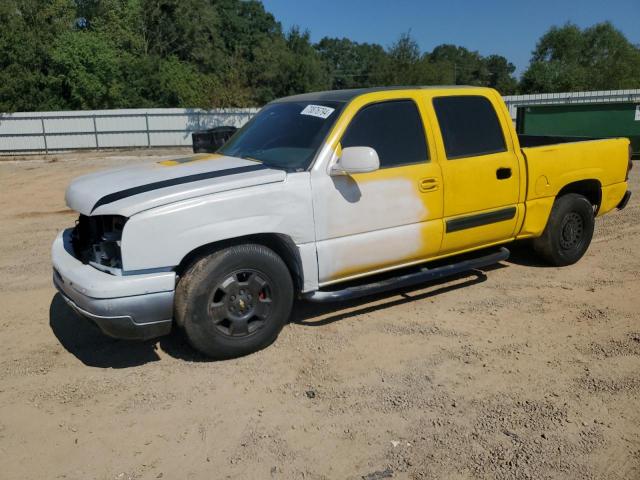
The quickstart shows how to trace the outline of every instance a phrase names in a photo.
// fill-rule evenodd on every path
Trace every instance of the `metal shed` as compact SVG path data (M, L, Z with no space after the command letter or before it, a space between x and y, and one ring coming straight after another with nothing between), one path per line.
M617 91L583 92L515 96L504 97L515 120L518 133L532 135L549 135L599 138L628 137L631 141L634 158L640 158L640 90L621 90Z
M518 110L516 125L518 133L533 135L552 135L601 138L612 137L626 137L630 139L634 158L640 158L640 104L632 103L601 103L597 104L577 104L521 107Z

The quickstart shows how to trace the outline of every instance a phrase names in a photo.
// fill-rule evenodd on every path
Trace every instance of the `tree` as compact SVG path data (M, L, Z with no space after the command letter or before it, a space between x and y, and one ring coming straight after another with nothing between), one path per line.
M286 35L286 42L289 52L285 60L283 72L283 83L280 91L282 95L289 95L311 91L325 90L329 88L329 78L327 74L326 67L317 51L314 49L310 41L310 35L308 31L301 32L297 27L293 27Z
M503 94L513 94L518 86L513 74L516 67L499 54L486 56L456 45L439 45L430 52L423 52L408 32L387 48L375 43L359 43L346 38L324 38L313 45L309 33L296 27L287 32L259 0L3 0L0 4L0 111L100 108L259 106L278 97L314 90L370 87L381 85L465 84L494 87ZM582 30L571 24L550 29L538 42L520 88L527 92L640 87L640 51L608 22Z
M68 31L59 36L52 47L49 80L51 91L56 94L60 102L58 108L85 109L93 109L108 108L119 103L123 95L123 91L126 87L122 82L122 77L117 50L107 37L99 33L86 31Z
M222 67L226 58L224 44L224 39L221 35L222 28L220 18L212 2L206 2L199 0L142 0L142 33L144 40L146 53L163 58L173 56L182 61L188 62L203 72L210 73Z
M325 64L331 79L331 89L339 89L369 87L378 84L384 80L383 74L388 68L388 57L383 47L377 44L359 43L346 38L334 38L324 37L315 46Z
M470 51L466 48L448 44L436 46L429 56L430 62L439 63L444 66L448 66L449 70L452 75L454 84L461 85L473 85L484 86L488 84L489 76L489 72L480 54L474 51Z
M640 49L632 44L609 21L581 30L577 25L567 24L562 27L552 27L538 42L534 51L528 68L523 75L521 85L522 93L529 93L613 89L636 88L640 87Z
M491 55L484 58L483 61L488 74L488 80L486 85L497 90L503 95L511 95L517 93L518 82L513 75L515 71L515 66L504 57L499 55Z
M285 86L282 77L289 51L280 23L265 9L260 1L217 0L213 2L220 21L220 33L225 50L226 62L217 71L222 87L220 91L221 98L233 105L241 106L252 105L261 105L276 98Z
M148 53L148 40L143 33L145 29L143 18L143 12L147 5L140 0L75 0L76 6L77 25L79 29L85 29L102 33L122 51L135 55L143 55Z
M513 75L516 67L504 57L499 55L491 55L485 58L478 51L471 51L463 47L447 44L436 46L428 56L431 63L438 64L440 69L445 70L449 75L449 83L461 85L470 85L485 86L497 89L503 95L515 93L517 86L517 80Z
M66 0L3 0L0 4L0 75L0 111L43 110L55 108L59 103L50 90L49 79L50 49L58 35L72 28L74 21L74 6Z
M429 85L447 83L451 83L449 79L449 75L446 69L440 68L443 66L438 62L431 62L428 54L422 54L416 41L411 37L409 32L401 35L397 41L389 48L387 68L382 84L387 85Z
M170 105L183 108L209 104L211 97L218 87L216 78L199 72L193 64L184 62L174 56L158 59L158 72L151 79L158 94L157 103L161 105Z

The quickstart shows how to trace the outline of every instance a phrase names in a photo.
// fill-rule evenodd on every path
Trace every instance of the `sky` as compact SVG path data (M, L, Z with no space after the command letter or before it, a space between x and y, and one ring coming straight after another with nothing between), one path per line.
M624 33L633 44L640 44L640 0L451 0L445 1L407 0L262 0L266 10L273 14L286 30L295 25L310 31L312 41L316 42L325 36L334 37L346 37L359 42L378 43L388 48L401 34L409 31L423 51L429 51L439 44L448 43L459 45L486 55L493 53L503 55L517 67L516 74L520 75L526 68L537 40L553 25L561 26L567 22L572 22L583 28L607 20Z

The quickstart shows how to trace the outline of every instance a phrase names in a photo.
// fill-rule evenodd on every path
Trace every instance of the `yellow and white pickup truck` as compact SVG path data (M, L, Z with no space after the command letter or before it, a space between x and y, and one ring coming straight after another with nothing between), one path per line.
M565 138L517 136L500 94L491 89L471 87L396 87L307 93L270 102L215 154L199 155L88 175L73 182L66 192L67 205L81 214L76 226L60 233L53 246L54 283L69 304L112 337L147 338L168 333L174 325L184 328L193 347L210 356L221 358L246 354L272 343L288 320L295 295L313 301L336 301L409 286L505 260L509 252L503 245L518 239L531 239L535 251L551 265L566 266L580 260L591 242L595 218L628 203L627 179L631 164L629 139L577 141Z

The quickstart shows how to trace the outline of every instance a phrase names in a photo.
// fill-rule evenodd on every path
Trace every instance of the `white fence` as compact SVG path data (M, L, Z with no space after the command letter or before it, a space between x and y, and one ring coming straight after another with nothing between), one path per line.
M522 106L537 105L570 104L614 103L627 102L640 102L640 89L623 90L593 91L558 93L536 94L507 96L503 97L508 107L512 119L515 120L517 113L517 108Z
M191 132L222 125L243 126L259 109L222 109L210 110L188 109L147 109L41 112L0 114L0 153L10 154L80 149L191 146ZM504 97L511 115L515 121L518 106L552 104L619 102L640 102L640 89L628 90L598 91L508 96Z
M241 126L253 116L258 109L222 109L210 110L188 109L132 109L126 110L39 112L6 114L0 115L0 153L10 153L45 152L78 149L93 149L127 147L152 147L191 146L191 132L222 125Z

